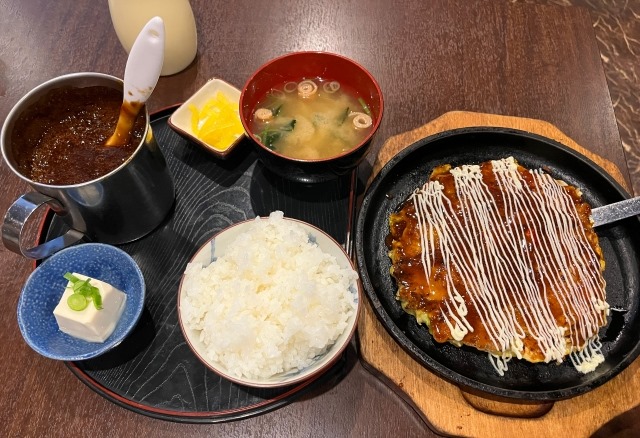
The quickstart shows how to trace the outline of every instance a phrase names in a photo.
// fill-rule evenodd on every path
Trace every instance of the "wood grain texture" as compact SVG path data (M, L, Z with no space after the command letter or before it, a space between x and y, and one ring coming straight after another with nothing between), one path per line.
M421 127L388 139L378 154L373 166L371 178L373 178L390 159L405 147L425 137L444 131L460 128L481 126L486 127L503 127L516 129L541 135L554 140L579 152L595 162L612 176L629 192L630 188L619 168L609 160L581 146L550 123L538 120L519 117L505 116L494 114L478 113L459 111L451 111L441 116Z
M451 110L464 110L533 118L550 122L582 146L610 160L629 179L589 14L585 9L530 5L511 5L505 0L393 0L348 1L276 2L191 0L198 27L198 54L195 61L182 73L161 78L149 104L151 112L184 100L212 77L220 77L240 88L258 66L277 55L296 50L329 50L353 58L368 68L381 84L386 104L383 124L374 139L372 152L362 169L365 180L386 138L414 129ZM62 364L39 357L25 345L18 330L15 311L20 289L32 269L32 263L0 247L0 342L10 353L0 354L0 369L4 378L0 400L0 436L234 436L428 436L432 434L419 415L396 394L356 363L341 383L321 389L291 405L262 416L228 424L208 425L179 424L151 419L116 406L86 388ZM60 74L81 71L96 71L122 76L127 57L112 28L106 1L77 0L72 3L43 0L0 0L0 122L19 98L35 86ZM2 163L0 167L0 211L4 212L15 199L29 188ZM461 433L466 432L467 417L460 412Z
M286 212L287 217L302 220L327 231L337 242L344 244L347 234L351 175L308 188L303 199L299 198L300 185L271 174L263 167L246 141L242 141L224 162L209 159L208 152L184 139L168 127L167 120L172 113L172 109L151 115L153 132L173 177L175 192L174 206L160 226L139 240L118 246L135 260L144 276L146 289L144 311L135 329L122 343L107 353L96 358L74 363L72 370L92 388L108 398L118 401L133 409L158 418L180 421L207 422L228 421L273 410L317 385L302 384L281 389L247 388L220 377L203 365L191 351L181 331L176 304L176 295L185 267L197 250L216 234L233 224L260 216L266 217L275 210ZM316 384L321 385L344 375L344 363L342 359ZM66 228L59 218L54 217L49 228L53 237L62 234Z
M554 4L564 6L580 6L590 11L596 38L601 55L602 62L612 100L621 139L624 149L635 194L640 195L640 127L637 122L640 112L640 103L637 97L640 93L638 53L640 49L640 20L638 20L638 1L623 0L509 0L516 3Z
M636 360L624 371L606 384L590 392L572 399L551 403L514 402L494 397L468 393L438 377L416 362L391 338L377 318L368 301L358 329L362 358L369 366L389 379L405 392L439 433L468 436L481 436L510 437L518 433L534 436L541 430L550 433L560 433L568 427L577 436L588 436L614 417L640 404L640 360ZM583 148L552 125L538 120L469 112L454 111L445 114L420 128L388 139L383 146L374 165L372 178L396 154L419 139L447 130L475 126L492 126L518 129L551 138L588 156L607 171L624 187L625 182L621 172L610 162Z

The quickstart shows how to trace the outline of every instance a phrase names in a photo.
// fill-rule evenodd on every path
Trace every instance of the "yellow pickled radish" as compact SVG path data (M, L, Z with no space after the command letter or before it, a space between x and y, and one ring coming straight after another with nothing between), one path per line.
M239 118L238 105L231 102L223 93L219 92L205 103L201 109L193 105L189 105L189 110L192 112L191 123L192 130L196 137L209 145L216 150L225 151L239 137L244 133L244 129Z
M191 104L188 107L191 112L191 126L192 132L196 133L198 131L199 119L199 111L195 105Z

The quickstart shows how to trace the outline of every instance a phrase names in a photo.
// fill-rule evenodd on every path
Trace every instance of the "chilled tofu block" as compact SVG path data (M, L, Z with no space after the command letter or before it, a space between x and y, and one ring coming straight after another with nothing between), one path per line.
M73 294L70 281L53 313L61 331L79 339L91 342L103 342L110 336L122 314L126 303L126 294L107 283L96 279L90 279L90 284L98 288L102 299L102 309L98 310L94 304L90 303L82 311L72 310L67 303L68 297ZM82 281L90 277L75 273L73 275Z

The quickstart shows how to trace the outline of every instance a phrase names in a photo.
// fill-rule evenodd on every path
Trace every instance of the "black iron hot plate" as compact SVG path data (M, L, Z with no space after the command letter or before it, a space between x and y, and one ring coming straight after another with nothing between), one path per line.
M554 400L572 397L590 390L608 381L630 364L640 354L640 231L640 219L632 218L597 229L606 262L607 299L612 309L607 326L600 332L605 360L593 373L580 374L568 360L561 364L533 364L513 359L509 363L509 369L504 376L499 376L484 353L470 348L436 343L425 327L417 324L415 318L405 313L395 298L397 288L389 272L390 264L385 243L390 213L402 203L412 191L426 182L432 169L441 164L461 165L512 156L527 168L542 168L555 177L580 188L586 200L594 207L621 200L629 196L607 173L587 158L567 147L547 138L520 131L500 128L465 128L446 132L423 139L403 150L386 165L372 183L365 195L357 223L356 238L356 253L364 288L379 319L394 339L420 363L440 376L468 389L505 397L532 400Z

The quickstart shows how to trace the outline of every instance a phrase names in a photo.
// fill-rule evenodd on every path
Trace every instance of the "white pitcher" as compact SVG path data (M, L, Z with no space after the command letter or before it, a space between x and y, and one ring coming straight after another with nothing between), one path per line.
M189 0L108 0L109 8L114 28L119 39L128 54L136 37L147 22L154 16L159 16L163 19L165 27L165 49L164 62L161 75L165 76L177 73L186 68L195 58L197 51L197 33L195 19Z

